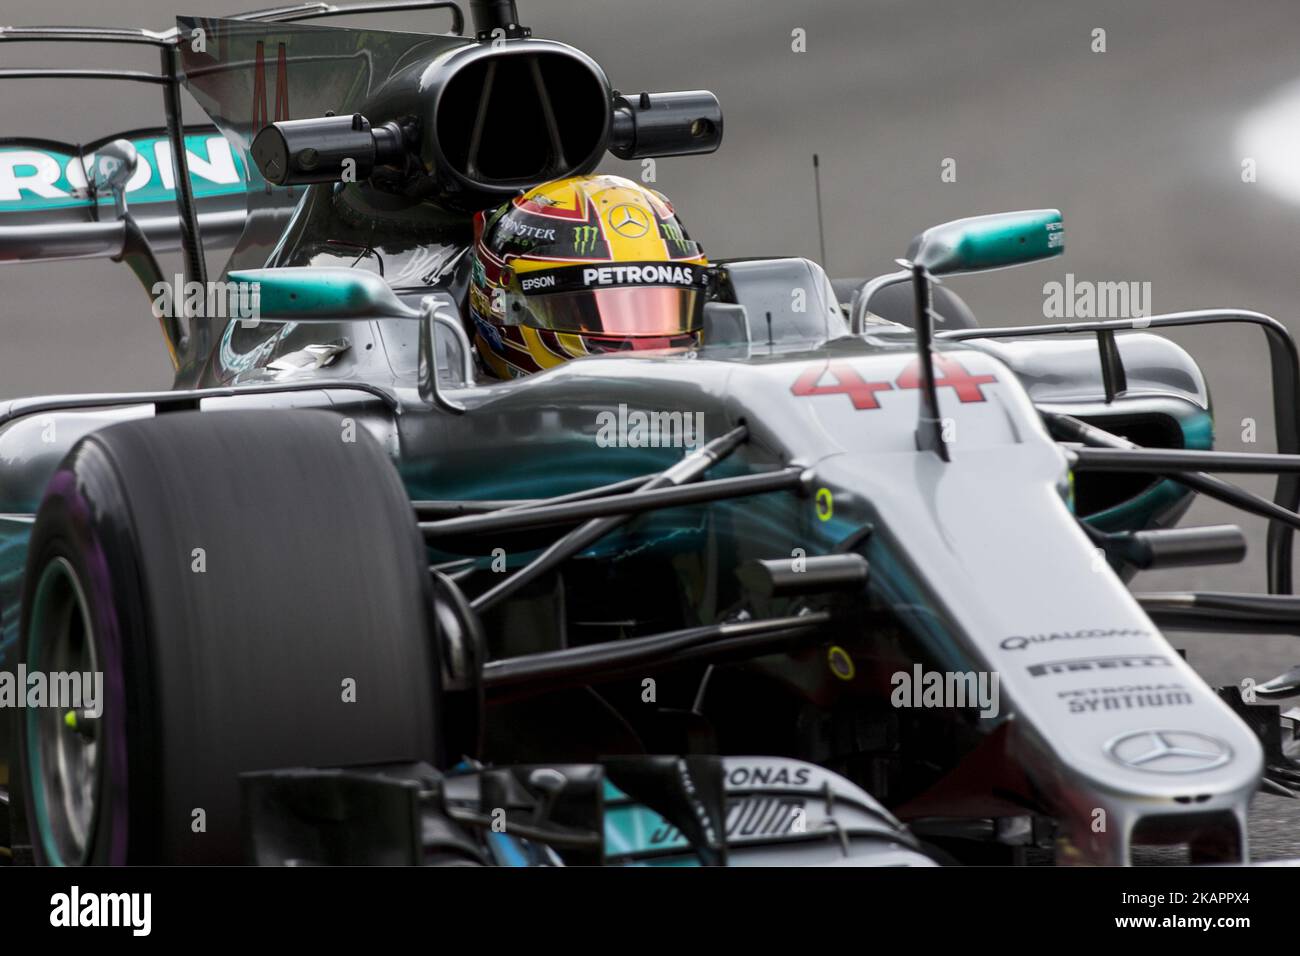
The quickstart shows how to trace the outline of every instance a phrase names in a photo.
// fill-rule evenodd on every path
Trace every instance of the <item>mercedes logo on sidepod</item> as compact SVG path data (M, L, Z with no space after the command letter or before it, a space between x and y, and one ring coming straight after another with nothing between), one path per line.
M1134 769L1156 773L1178 774L1200 772L1223 766L1232 758L1232 750L1227 744L1215 738L1197 732L1160 730L1131 732L1112 739L1105 746L1106 752L1120 764Z

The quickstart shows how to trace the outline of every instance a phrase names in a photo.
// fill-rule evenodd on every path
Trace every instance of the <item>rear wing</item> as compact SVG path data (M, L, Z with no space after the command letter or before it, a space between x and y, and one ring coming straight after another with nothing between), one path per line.
M61 27L0 27L0 43L93 43L156 47L160 52L160 72L49 67L0 69L0 79L78 79L127 82L162 87L166 127L130 131L81 144L22 138L0 138L0 263L103 257L119 259L128 253L129 234L125 223L113 216L114 196L98 194L86 175L100 147L122 138L131 142L139 156L139 166L125 187L126 197L140 212L134 217L154 250L184 250L187 280L207 281L200 237L231 245L241 234L248 218L245 197L254 179L242 151L233 149L214 125L180 128L180 86L186 79L181 68L181 46L189 37L178 28L158 32L140 29ZM447 9L452 15L452 34L463 33L464 15L450 0L382 0L358 4L300 3L229 16L230 21L273 24L358 14L427 9ZM296 197L281 191L270 205L285 205Z
M89 43L155 47L159 52L159 72L45 67L0 69L0 80L37 79L79 79L153 85L162 90L165 126L128 132L83 144L24 138L0 139L0 264L100 257L126 262L149 292L162 277L154 252L181 250L185 281L208 284L203 239L236 246L256 229L258 237L277 236L297 198L290 190L272 190L249 165L245 144L231 142L216 125L182 127L181 85L187 82L183 65L197 33L210 24L219 35L222 21L188 20L165 32L123 28L0 27L0 43ZM443 9L451 12L453 33L462 34L465 16L451 0L382 0L346 5L318 2L300 3L236 15L223 21L273 25L338 16L406 10ZM200 365L211 349L213 332L210 323L160 319L180 385L197 381ZM254 126L264 126L272 117L254 113ZM288 119L277 100L275 120ZM256 66L262 67L260 43Z
M124 189L134 217L155 251L172 251L182 247L182 229L177 209L176 176L172 140L166 128L129 131L86 144L72 144L38 139L0 138L0 263L102 257L121 258L127 249L127 222L116 216L114 195L97 195L87 175L101 146L121 138L133 144L139 163ZM248 175L244 160L213 125L187 127L184 131L185 162L202 238L223 245L233 244L244 228L247 215L245 195Z

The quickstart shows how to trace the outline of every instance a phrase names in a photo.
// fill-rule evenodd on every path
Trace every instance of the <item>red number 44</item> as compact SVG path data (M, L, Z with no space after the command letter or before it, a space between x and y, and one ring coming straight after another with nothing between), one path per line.
M849 396L856 410L876 409L880 407L876 392L895 389L914 389L920 387L920 375L919 362L915 361L900 373L895 382L865 380L849 362L832 361L811 366L802 373L790 389L797 396L844 394ZM961 403L986 401L981 386L997 382L996 376L990 374L972 375L958 362L939 353L934 356L936 388L952 387ZM822 384L828 375L834 380L830 383Z

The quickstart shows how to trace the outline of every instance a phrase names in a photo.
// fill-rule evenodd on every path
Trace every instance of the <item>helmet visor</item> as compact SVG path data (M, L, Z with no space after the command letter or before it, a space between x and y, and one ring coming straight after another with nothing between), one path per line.
M701 324L703 296L699 290L665 286L660 287L618 288L531 296L507 295L507 321L560 332L618 335L674 335L697 330Z
M702 311L709 279L706 267L697 263L618 264L604 266L568 268L514 275L507 280L504 305L505 322L568 333L626 336L665 336L698 331L702 325Z

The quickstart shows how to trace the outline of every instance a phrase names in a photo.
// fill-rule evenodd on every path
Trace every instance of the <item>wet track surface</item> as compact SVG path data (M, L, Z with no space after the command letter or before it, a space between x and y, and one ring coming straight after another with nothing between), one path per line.
M1299 335L1300 153L1300 109L1279 96L1300 77L1300 5L1276 2L955 2L774 3L734 0L616 3L609 0L519 0L522 18L540 35L567 40L593 54L621 90L713 88L725 106L726 138L718 156L658 161L657 182L710 255L818 254L811 153L821 153L829 270L836 276L888 272L914 233L931 224L972 214L1039 206L1061 207L1068 237L1066 257L1012 272L951 281L987 326L1043 321L1043 284L1073 274L1077 280L1149 282L1155 312L1232 305L1273 314ZM128 270L109 261L9 267L0 272L0 398L47 392L158 387L168 383L166 356L145 299ZM162 120L158 94L54 82L7 85L0 120L2 133L85 140ZM1273 450L1265 343L1239 331L1197 330L1175 336L1199 359L1213 390L1221 449ZM1172 640L1211 683L1266 679L1300 661L1297 637L1174 634ZM1249 534L1251 553L1239 566L1164 572L1139 578L1138 589L1264 590L1264 523L1202 500L1185 523L1239 523ZM97 4L55 0L31 8L8 1L0 5L0 23L96 22L164 28L172 15L202 6L143 0ZM1300 856L1300 802L1259 796L1250 832L1256 857ZM154 58L65 47L44 48L45 63L154 68ZM375 26L441 30L445 14L388 15ZM1257 182L1242 182L1242 159L1256 160ZM791 52L794 29L806 30L807 52ZM1267 494L1271 480L1247 477L1240 484ZM611 160L605 168L635 176L639 166ZM1093 30L1105 29L1106 52L1093 52ZM955 161L955 182L941 182L945 159ZM1243 442L1247 419L1256 423L1258 442ZM5 65L40 62L27 50Z

